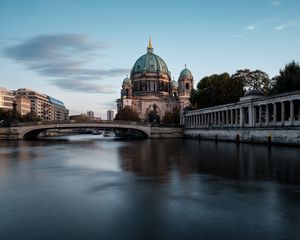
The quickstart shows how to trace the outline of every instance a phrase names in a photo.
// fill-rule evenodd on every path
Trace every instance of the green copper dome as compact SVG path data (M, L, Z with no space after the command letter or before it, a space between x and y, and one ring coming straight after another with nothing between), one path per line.
M127 77L123 80L123 84L131 84L131 80Z
M155 54L153 52L152 44L150 39L146 54L142 55L135 63L132 69L131 73L132 75L140 73L156 73L169 74L168 68L166 64L162 58Z
M192 78L192 74L190 70L186 68L182 70L180 74L180 78Z
M174 88L178 87L178 82L174 80L172 80L171 83L170 83L172 88Z

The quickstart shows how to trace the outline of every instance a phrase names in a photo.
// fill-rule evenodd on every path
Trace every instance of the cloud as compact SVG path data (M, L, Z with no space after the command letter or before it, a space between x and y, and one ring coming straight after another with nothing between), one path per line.
M234 34L229 37L233 38L241 38L245 36L244 34Z
M292 26L297 25L298 25L297 21L295 20L290 20L285 23L281 24L276 27L275 26L275 30L280 31Z
M248 31L252 31L256 28L252 25L251 25L247 27L247 28Z
M275 0L271 2L271 5L276 6L280 6L281 4L281 2L276 0Z
M87 66L95 57L99 57L103 51L111 47L111 45L105 42L97 41L99 42L91 41L87 36L80 34L61 34L57 35L42 35L31 38L16 45L7 48L3 51L5 56L25 65L27 69L35 72L42 76L51 77L50 83L55 85L65 90L69 90L90 93L94 92L101 93L111 93L110 86L106 86L90 81L99 81L104 78L125 75L123 74L128 73L129 69L116 67L117 68L105 69L95 69Z
M276 27L275 26L275 30L280 31L287 27L287 25L280 25Z

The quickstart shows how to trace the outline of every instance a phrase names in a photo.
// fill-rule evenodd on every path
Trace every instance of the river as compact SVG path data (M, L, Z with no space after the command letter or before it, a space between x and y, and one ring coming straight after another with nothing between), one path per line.
M142 239L244 239L281 239L298 240L300 235L300 148L291 147L244 144L190 140L139 140L125 141L91 135L82 135L54 138L36 141L0 141L0 240L25 239Z

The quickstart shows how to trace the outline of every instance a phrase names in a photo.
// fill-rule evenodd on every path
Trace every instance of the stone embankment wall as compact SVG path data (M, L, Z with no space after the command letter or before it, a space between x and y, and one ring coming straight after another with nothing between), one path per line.
M205 139L219 141L227 141L244 142L257 143L276 144L295 145L300 146L300 127L288 128L280 128L276 127L277 128L258 128L224 129L184 129L184 136L188 138Z
M12 129L6 128L0 128L0 140L3 139L7 140L10 139L18 139L18 132L16 131L12 131Z
M151 127L151 133L150 138L158 138L162 139L171 138L182 138L183 136L183 129L181 128L176 128L158 127Z

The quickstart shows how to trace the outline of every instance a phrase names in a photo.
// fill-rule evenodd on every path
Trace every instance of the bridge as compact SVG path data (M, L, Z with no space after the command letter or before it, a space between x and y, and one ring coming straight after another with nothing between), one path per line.
M21 123L13 125L9 127L0 127L0 139L31 139L36 138L39 134L48 130L71 129L93 129L110 130L114 130L118 136L126 137L147 138L181 138L183 134L182 129L177 127L162 127L152 126L149 124L137 122L121 121L106 121L84 122L77 122L70 120L72 121L56 122L49 122L27 123Z

